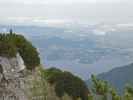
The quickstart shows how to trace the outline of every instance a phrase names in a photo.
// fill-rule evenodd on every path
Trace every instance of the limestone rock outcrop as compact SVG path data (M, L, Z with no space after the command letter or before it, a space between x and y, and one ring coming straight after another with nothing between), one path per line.
M70 96L66 95L61 98L57 97L54 88L54 86L50 85L45 79L44 77L42 80L42 76L41 78L39 67L37 68L32 72L27 70L23 60L19 53L17 53L16 57L11 58L3 57L0 56L0 100L72 100Z
M22 58L19 54L18 52L16 55L16 57L10 58L4 57L0 57L0 100L28 100L26 95L25 94L24 89L25 91L25 73L24 75L25 70L26 66L25 68L24 62Z

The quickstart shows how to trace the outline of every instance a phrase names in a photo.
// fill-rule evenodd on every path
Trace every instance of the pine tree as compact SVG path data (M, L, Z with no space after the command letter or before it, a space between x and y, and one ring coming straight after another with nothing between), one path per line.
M92 75L91 78L93 83L93 87L92 90L95 94L103 96L103 100L107 100L108 97L107 97L109 89L109 86L107 81L97 79L95 75Z

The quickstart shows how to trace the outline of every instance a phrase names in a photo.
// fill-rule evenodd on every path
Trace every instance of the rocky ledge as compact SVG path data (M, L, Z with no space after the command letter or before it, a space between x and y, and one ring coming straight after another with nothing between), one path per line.
M26 66L25 68L24 62L22 58L19 54L18 52L16 55L16 57L10 58L4 57L0 57L0 100L28 100L28 99L24 91L25 89L25 81L26 83L25 79L26 75L25 74Z

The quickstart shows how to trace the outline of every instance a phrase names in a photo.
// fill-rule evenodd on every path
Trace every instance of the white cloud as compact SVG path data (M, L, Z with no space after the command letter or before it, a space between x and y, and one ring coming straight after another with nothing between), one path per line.
M117 24L117 27L121 28L124 27L133 27L133 24L131 23L127 23L129 24Z
M16 21L14 20L22 22L28 20L32 19L28 17L7 17L7 20L11 20Z
M95 30L93 31L95 35L99 35L102 36L106 35L106 31L99 30Z
M0 2L9 3L17 3L27 5L39 5L37 4L41 5L45 5L44 4L46 5L57 4L63 4L78 3L87 3L96 2L94 3L103 2L119 2L126 1L126 2L130 0L0 0Z
M110 22L114 22L118 21L119 22L123 21L127 22L133 22L133 17L132 19L133 14L132 11L133 5L133 1L130 0L0 0L0 13L1 11L0 18L0 22L3 22L7 20L22 23L26 23L30 21L34 23L44 23L53 24L62 23L67 19L79 22L83 21L88 23L96 23L109 21ZM127 2L130 4L121 3L123 1L123 2ZM111 4L115 2L118 2L115 4ZM4 18L5 20L2 19Z
M7 20L9 22L15 22L17 24L29 24L40 25L55 26L56 26L56 27L65 25L65 24L70 22L70 20L62 19L47 19L43 17L24 17L20 16L22 17L9 17L3 20Z
M42 25L52 26L55 27L63 26L68 22L70 22L68 20L58 19L48 19L36 18L37 19L33 19L32 22L35 23Z

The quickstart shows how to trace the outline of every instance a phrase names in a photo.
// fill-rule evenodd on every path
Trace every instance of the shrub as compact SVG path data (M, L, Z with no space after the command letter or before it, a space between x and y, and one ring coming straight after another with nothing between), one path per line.
M72 100L76 100L77 98L81 98L83 100L88 100L88 95L89 91L86 85L83 80L82 81L79 77L75 76L69 72L64 72L58 69L54 68L49 68L51 69L47 69L44 74L45 77L48 81L49 82L52 84L55 84L55 91L57 95L57 96L61 97L66 93L74 99Z
M11 33L12 34L0 34L0 55L2 56L11 57L15 57L17 52L19 52L23 59L27 68L27 69L31 70L33 69L40 64L40 60L39 55L35 47L27 40L26 39L24 36Z
M11 58L9 57L15 57L16 55L17 50L16 49L15 45L13 43L6 41L0 41L0 56Z

